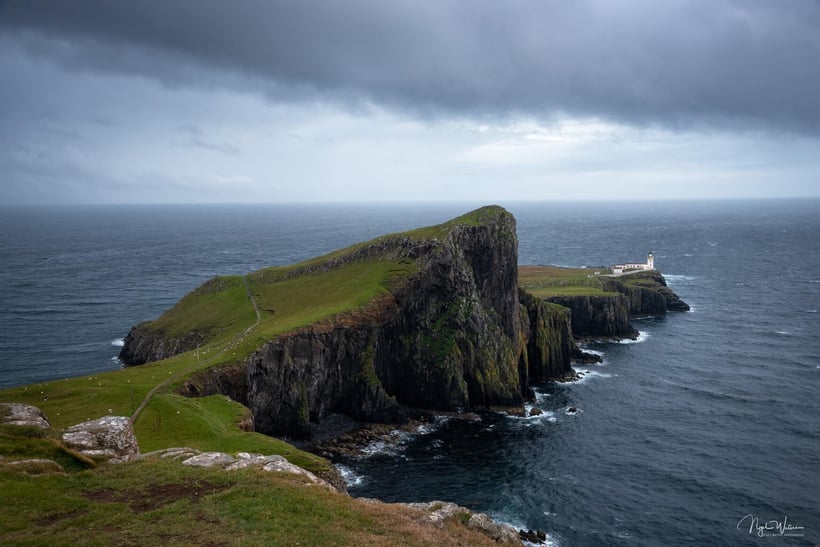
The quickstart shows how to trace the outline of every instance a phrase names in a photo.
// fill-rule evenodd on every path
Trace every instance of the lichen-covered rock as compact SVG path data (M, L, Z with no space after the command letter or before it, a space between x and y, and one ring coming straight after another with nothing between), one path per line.
M449 502L433 501L429 502L404 504L425 513L427 520L440 528L446 520L457 520L465 524L468 528L476 530L497 542L503 544L521 545L518 532L510 526L496 523L488 515L480 513L473 513L465 508Z
M262 467L268 464L277 462L286 463L287 461L283 456L277 455L271 455L267 456L259 454L253 454L241 453L237 455L238 459L226 467L225 469L229 471L247 468L250 467Z
M191 457L182 461L182 464L195 467L215 467L224 468L235 462L235 459L231 455L219 452L205 452Z
M268 472L279 472L299 475L307 478L310 482L333 491L337 490L330 484L309 471L288 462L283 458L281 458L264 464L261 470Z
M50 428L50 423L42 411L38 407L20 403L0 403L0 424L5 425L12 425L33 427L40 428Z
M467 523L467 527L471 529L478 530L486 536L501 544L520 544L519 535L514 528L508 525L497 523L487 515L482 513L473 513Z
M70 447L93 459L107 461L111 463L120 463L134 460L139 458L139 448L132 423L128 417L120 416L106 416L96 420L80 423L66 429L62 436L63 442Z

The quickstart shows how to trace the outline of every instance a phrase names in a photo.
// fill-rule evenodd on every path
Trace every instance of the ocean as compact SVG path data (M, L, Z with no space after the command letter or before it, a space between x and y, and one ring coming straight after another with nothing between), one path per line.
M501 203L518 218L520 263L589 266L644 260L649 249L672 289L693 308L690 312L634 321L642 336L633 343L588 343L587 348L603 355L602 364L577 366L585 376L578 382L536 386L541 417L523 418L484 413L472 420L446 418L372 447L366 456L340 461L352 494L392 501L450 500L518 527L546 530L553 545L812 545L820 543L820 243L820 200L612 203ZM439 204L39 207L0 210L0 388L116 369L119 345L132 324L158 316L186 293L214 275L245 273L265 266L291 263L379 235L444 221L481 204Z

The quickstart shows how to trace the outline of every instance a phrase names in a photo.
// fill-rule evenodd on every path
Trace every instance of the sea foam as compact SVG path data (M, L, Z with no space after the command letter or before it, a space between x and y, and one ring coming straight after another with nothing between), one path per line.
M364 476L357 473L351 468L345 465L341 464L335 464L335 466L341 475L347 487L353 487L361 485L364 482L365 478Z
M650 336L647 331L639 331L639 336L635 339L622 339L615 342L621 344L634 344L643 342L647 340Z

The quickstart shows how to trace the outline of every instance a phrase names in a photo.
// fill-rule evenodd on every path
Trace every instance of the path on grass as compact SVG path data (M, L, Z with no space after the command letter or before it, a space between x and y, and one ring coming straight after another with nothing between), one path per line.
M243 278L243 283L249 299L252 304L256 317L256 321L241 333L235 337L225 346L207 359L201 362L198 359L196 364L173 374L150 390L130 418L132 425L136 420L155 394L160 390L182 375L190 372L196 368L208 364L227 351L232 348L261 323L261 315L248 283L247 276Z

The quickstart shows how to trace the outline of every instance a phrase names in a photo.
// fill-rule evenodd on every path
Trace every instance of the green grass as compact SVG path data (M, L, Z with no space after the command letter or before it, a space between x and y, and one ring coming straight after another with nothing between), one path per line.
M33 427L28 427L0 425L0 454L10 461L32 459L47 459L55 461L68 471L78 471L94 467L95 465L93 461L66 447L59 438L52 430Z
M418 524L407 509L387 506L373 506L323 488L307 485L301 478L249 469L231 472L188 467L177 462L144 460L135 463L104 466L95 470L69 474L32 477L0 470L0 539L4 545L383 545L490 545L490 541L453 521L440 530Z
M334 269L322 273L308 274L273 282L265 282L270 278L277 279L278 271L264 270L251 276L251 290L263 316L262 323L253 336L256 340L272 338L279 334L332 317L341 313L359 309L379 297L389 295L394 284L415 271L415 265L405 260L368 260L349 264L342 268Z
M611 273L605 268L566 268L551 266L520 266L519 271L519 286L537 297L564 296L608 296L618 294L603 290L601 281L595 274L601 275Z
M168 338L180 338L192 332L199 333L203 341L234 334L238 326L243 325L250 326L255 320L255 315L244 285L242 276L216 277L181 299L178 303L150 325L151 330L164 333Z

